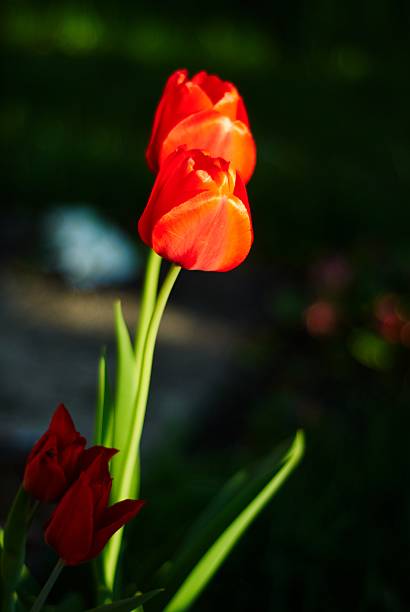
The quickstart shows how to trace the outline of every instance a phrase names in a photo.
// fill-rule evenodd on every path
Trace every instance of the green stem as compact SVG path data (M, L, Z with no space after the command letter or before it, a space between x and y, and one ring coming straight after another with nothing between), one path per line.
M158 284L162 258L151 249L147 261L146 269L138 319L138 325L135 340L135 372L138 388L140 383L145 343L148 330L152 315L156 302L158 290ZM140 476L139 462L135 467L134 478L134 488L129 491L129 495L134 496L138 495Z
M134 351L135 355L135 378L137 382L137 390L140 380L145 342L148 329L157 298L158 284L162 258L150 249L147 259L143 286L138 317L138 325L136 330ZM114 587L115 570L120 552L122 537L122 529L111 538L111 539L104 551L103 556L103 564L105 579L104 581L108 589L112 591ZM128 492L128 497L135 497L137 491L139 486L139 468L137 465L134 474L134 484ZM127 453L127 444L120 449L124 455ZM127 410L132 411L136 403L127 406ZM119 497L116 493L112 501L119 501Z
M143 365L145 343L151 319L156 303L158 291L158 284L162 258L151 249L147 261L146 269L138 319L138 325L135 340L135 374L137 382L137 394L140 384L141 372ZM137 496L138 494L140 478L139 462L135 467L134 478L134 488L132 485L128 495Z
M141 438L146 408L156 339L163 312L175 281L181 269L179 266L172 265L164 281L158 296L147 331L142 355L139 381L136 399L133 409L134 418L130 431L130 436L126 448L126 457L123 466L122 477L117 498L119 500L139 495L139 446ZM104 553L104 562L106 582L109 589L113 590L114 586L117 563L121 547L123 528L113 535Z
M64 561L61 559L59 559L51 573L47 581L43 587L34 604L30 612L39 612L42 608L49 594L61 572L64 567Z
M149 390L154 352L157 335L162 316L170 294L181 268L173 264L170 268L159 293L158 297L147 332L143 354L139 384L136 399L134 411L134 419L130 434L130 441L127 447L128 451L126 461L124 465L123 475L120 487L120 499L127 497L133 478L133 471L135 467L135 461L138 456L144 421Z
M162 258L152 250L150 250L147 260L144 282L138 318L138 325L135 340L135 350L137 369L138 373L141 365L146 335L154 307L157 296L159 274L161 266Z

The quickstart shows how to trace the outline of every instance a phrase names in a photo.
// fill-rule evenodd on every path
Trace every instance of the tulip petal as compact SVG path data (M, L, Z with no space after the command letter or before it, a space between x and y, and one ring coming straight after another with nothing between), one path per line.
M26 465L23 481L23 485L26 491L35 498L40 500L46 503L54 501L62 495L67 487L68 483L65 473L60 464L58 454L56 436L48 432L42 438L43 442L35 455L30 455Z
M47 444L50 438L51 434L53 436L54 444L56 444L55 440L55 436L48 431L50 430L47 430L34 445L28 456L27 460L27 464L30 463L35 456L42 451L43 447Z
M146 156L149 167L153 171L158 170L158 162L160 149L164 139L173 127L179 122L190 114L212 108L212 102L199 85L187 80L187 70L178 70L169 77L155 114L153 128L150 141L146 152ZM180 141L179 145L184 144Z
M228 81L224 81L216 75L210 75L203 71L192 77L192 82L198 84L211 100L215 110L228 117L234 122L237 118L237 110L240 97L234 85Z
M91 488L93 496L94 510L94 520L96 523L108 504L112 486L112 479L108 467L108 463L112 456L118 452L116 449L99 446L94 446L86 451L82 462L82 466Z
M66 476L68 482L72 482L78 474L79 470L79 464L83 454L86 441L82 436L61 450L60 455L60 464Z
M93 540L94 525L93 516L94 508L92 491L83 473L80 477L64 496L56 508L50 519L45 531L45 540L47 544L54 548L61 559L68 565L76 565L89 559Z
M240 174L241 173L236 173L236 177L235 184L233 192L233 195L237 197L245 206L250 216L250 208L247 191L244 183Z
M216 160L212 160L200 151L194 150L188 152L185 147L180 147L169 155L162 165L146 207L139 221L138 228L140 236L145 243L150 245L152 230L157 221L174 207L190 199L204 190L204 178L192 169L198 164L199 169L204 169L206 164L215 164ZM205 188L209 189L209 183Z
M240 172L245 184L251 178L256 162L256 147L252 136L247 126L240 120L233 121L228 117L214 110L210 110L196 113L179 122L168 134L163 143L160 156L160 164L181 144L186 145L188 149L201 149L216 157L221 157L231 162L233 167Z
M96 445L85 450L81 458L80 467L82 471L88 469L94 462L97 458L102 457L103 461L102 465L99 464L99 470L104 469L104 473L105 475L109 471L104 468L104 461L106 466L112 457L119 452L117 449L112 448L108 448L101 445Z
M145 503L144 500L123 500L106 509L103 513L96 528L96 531L93 544L92 557L97 556L101 551L111 536L119 529L137 515Z
M249 129L250 127L249 120L247 111L244 103L242 97L239 97L237 109L237 114L236 119L240 121L245 124Z
M200 86L211 100L214 105L223 98L226 92L236 91L233 85L227 81L224 81L216 75L210 75L205 71L201 71L192 77L192 82Z
M72 481L77 475L78 463L87 441L76 430L71 417L64 405L60 404L55 411L47 430L34 446L28 457L24 478L24 485L27 491L40 500L46 502L56 501L61 496Z
M60 446L65 446L75 441L80 435L75 428L73 421L68 411L64 405L60 404L54 413L49 426L49 431L56 435ZM84 440L84 446L85 444L85 438Z
M153 249L163 257L170 260L186 269L210 271L227 271L239 265L246 257L249 252L253 239L252 225L249 213L245 205L236 196L218 195L205 192L173 209L161 218L154 227L152 238Z
M237 92L227 91L224 95L214 106L214 110L219 112L219 113L228 117L233 121L237 120L238 97Z

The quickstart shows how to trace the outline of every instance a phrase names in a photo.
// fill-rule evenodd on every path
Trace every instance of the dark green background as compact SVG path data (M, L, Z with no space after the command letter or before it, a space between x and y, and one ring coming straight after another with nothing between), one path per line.
M4 261L36 252L27 229L52 202L89 201L132 235L153 180L143 161L154 109L166 78L175 68L206 69L234 82L245 98L258 150L258 166L249 187L256 237L252 255L241 270L232 274L221 300L213 291L213 276L195 275L192 291L199 295L203 278L205 296L192 301L199 309L217 309L245 325L250 339L238 357L238 378L215 390L214 403L178 444L164 441L163 451L146 474L145 495L155 501L144 532L170 546L227 476L242 464L253 461L301 425L307 432L307 454L302 466L241 543L194 609L199 611L224 609L287 612L404 611L410 606L409 503L409 351L404 345L387 343L379 336L372 308L379 295L394 293L406 309L410 280L410 120L409 52L410 4L402 0L326 0L271 2L268 9L255 3L61 2L4 2L1 11L1 77L0 128L2 163L1 196L7 228L1 246ZM330 301L340 316L335 331L321 338L309 335L303 321L304 310L317 299ZM317 279L313 270L336 256L349 268L350 282L336 289ZM159 552L135 534L140 569ZM231 302L228 287L240 286ZM11 223L24 230L10 231Z

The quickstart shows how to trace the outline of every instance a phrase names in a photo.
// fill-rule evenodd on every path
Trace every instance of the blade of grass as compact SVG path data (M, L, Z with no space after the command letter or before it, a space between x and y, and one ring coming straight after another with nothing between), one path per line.
M167 585L167 591L172 594L183 581L194 566L210 547L216 539L254 498L279 469L290 446L289 442L280 445L275 451L252 467L242 469L231 477L225 485L201 514L185 536L184 541L174 558L163 566L158 573L156 579L159 583Z
M108 381L108 376L105 349L99 360L98 371L97 403L96 408L95 431L95 444L99 445L110 446L112 445L113 423L113 408Z

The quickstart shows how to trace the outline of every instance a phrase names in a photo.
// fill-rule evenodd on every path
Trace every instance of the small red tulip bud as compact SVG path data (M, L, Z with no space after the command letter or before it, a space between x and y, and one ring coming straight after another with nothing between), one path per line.
M35 498L44 502L50 502L57 501L64 493L78 475L86 441L76 430L70 415L64 405L60 404L53 415L48 429L34 446L28 457L24 473L23 488Z

